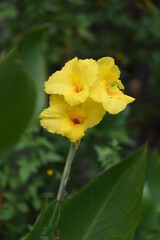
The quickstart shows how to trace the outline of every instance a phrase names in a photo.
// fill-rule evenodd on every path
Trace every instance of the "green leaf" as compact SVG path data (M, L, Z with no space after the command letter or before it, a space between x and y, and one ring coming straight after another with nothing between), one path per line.
M0 3L0 21L2 21L6 19L13 19L17 17L18 13L16 7L10 4L11 3L4 2L2 3Z
M57 226L59 218L60 208L58 208L57 213L55 216L54 221L53 223L52 221L52 217L54 210L56 206L56 201L52 201L50 204L46 204L43 209L36 222L33 228L26 238L23 239L26 240L55 240L55 237L54 232Z
M47 208L47 204L46 203L42 210L39 216L38 217L36 222L33 228L29 234L25 237L23 238L26 240L36 240L41 239L41 233L43 224L44 218Z
M0 111L1 115L0 134L0 154L5 153L8 149L14 145L26 128L32 116L34 108L35 100L35 89L34 84L32 80L25 70L21 61L18 56L16 50L14 50L4 58L0 60Z
M12 219L15 214L15 209L13 205L8 203L4 203L1 207L0 212L0 220L8 221L8 220Z
M155 150L151 152L147 159L147 180L149 188L151 195L152 198L157 210L160 211L160 169L159 165L160 161L160 156L158 151L156 150Z
M60 239L67 240L69 239L76 240L131 240L138 222L143 187L144 183L146 146L142 148L130 157L106 171L95 179L80 191L67 200L62 208L59 225L60 233Z
M31 174L36 173L40 163L39 163L37 159L33 159L35 158L29 160L26 156L22 156L19 161L18 164L20 166L19 169L19 173L21 181L24 183L28 180Z
M13 192L5 192L4 190L3 195L3 196L5 199L6 200L11 203L13 204L17 203L17 195Z
M36 28L26 33L21 39L18 45L18 48L20 56L26 68L26 69L34 81L36 88L37 97L36 104L36 110L35 117L37 117L44 106L45 102L44 86L44 82L46 79L46 64L44 52L45 48L45 44L46 42L44 37L44 33L48 25L43 25L41 26Z
M24 213L28 213L29 212L29 208L27 204L23 202L18 202L17 204L17 208L20 212Z

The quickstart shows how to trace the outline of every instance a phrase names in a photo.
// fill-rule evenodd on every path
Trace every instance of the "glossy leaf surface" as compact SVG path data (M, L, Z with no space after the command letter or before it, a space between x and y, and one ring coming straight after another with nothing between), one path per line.
M95 179L80 191L67 200L64 204L61 215L59 227L60 231L60 239L67 240L69 239L76 240L131 240L138 222L144 180L145 170L145 158L146 148L144 147L125 160L106 171Z

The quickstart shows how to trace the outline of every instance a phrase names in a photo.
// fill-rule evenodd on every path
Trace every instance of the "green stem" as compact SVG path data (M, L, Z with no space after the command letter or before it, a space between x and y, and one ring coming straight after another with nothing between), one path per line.
M56 200L57 200L55 208L53 214L51 218L50 223L53 224L54 220L55 219L60 206L62 201L63 201L65 189L67 184L71 168L72 163L76 152L77 148L75 144L76 143L71 143L68 155L66 161L62 176L61 181L58 192Z
M57 202L60 203L62 202L64 196L64 192L68 181L69 176L72 163L77 149L76 150L76 146L75 143L71 143L69 151L66 162L63 173L61 180L60 186L58 191L57 198Z

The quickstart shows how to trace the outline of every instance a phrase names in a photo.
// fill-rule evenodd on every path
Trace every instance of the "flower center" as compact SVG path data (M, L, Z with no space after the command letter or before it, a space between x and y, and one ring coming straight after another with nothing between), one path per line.
M81 92L83 89L83 80L80 74L76 73L73 73L72 71L71 76L72 82L74 87L74 91L77 93Z
M75 88L75 92L79 93L80 92L84 89L80 86L76 86Z
M77 125L82 123L84 121L82 119L77 117L77 118L72 119L73 124Z

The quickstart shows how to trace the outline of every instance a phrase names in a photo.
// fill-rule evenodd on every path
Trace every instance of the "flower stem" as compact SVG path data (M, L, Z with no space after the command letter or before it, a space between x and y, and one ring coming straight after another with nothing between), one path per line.
M63 173L61 180L60 186L58 191L57 198L57 202L60 203L62 202L64 195L65 188L67 184L69 176L72 163L77 149L75 143L71 143L69 151L66 162Z
M65 190L68 180L69 176L72 163L77 149L77 147L75 143L71 143L68 155L66 161L62 176L61 181L58 192L56 200L57 201L56 204L54 211L51 218L50 223L53 224L62 201L63 201Z

